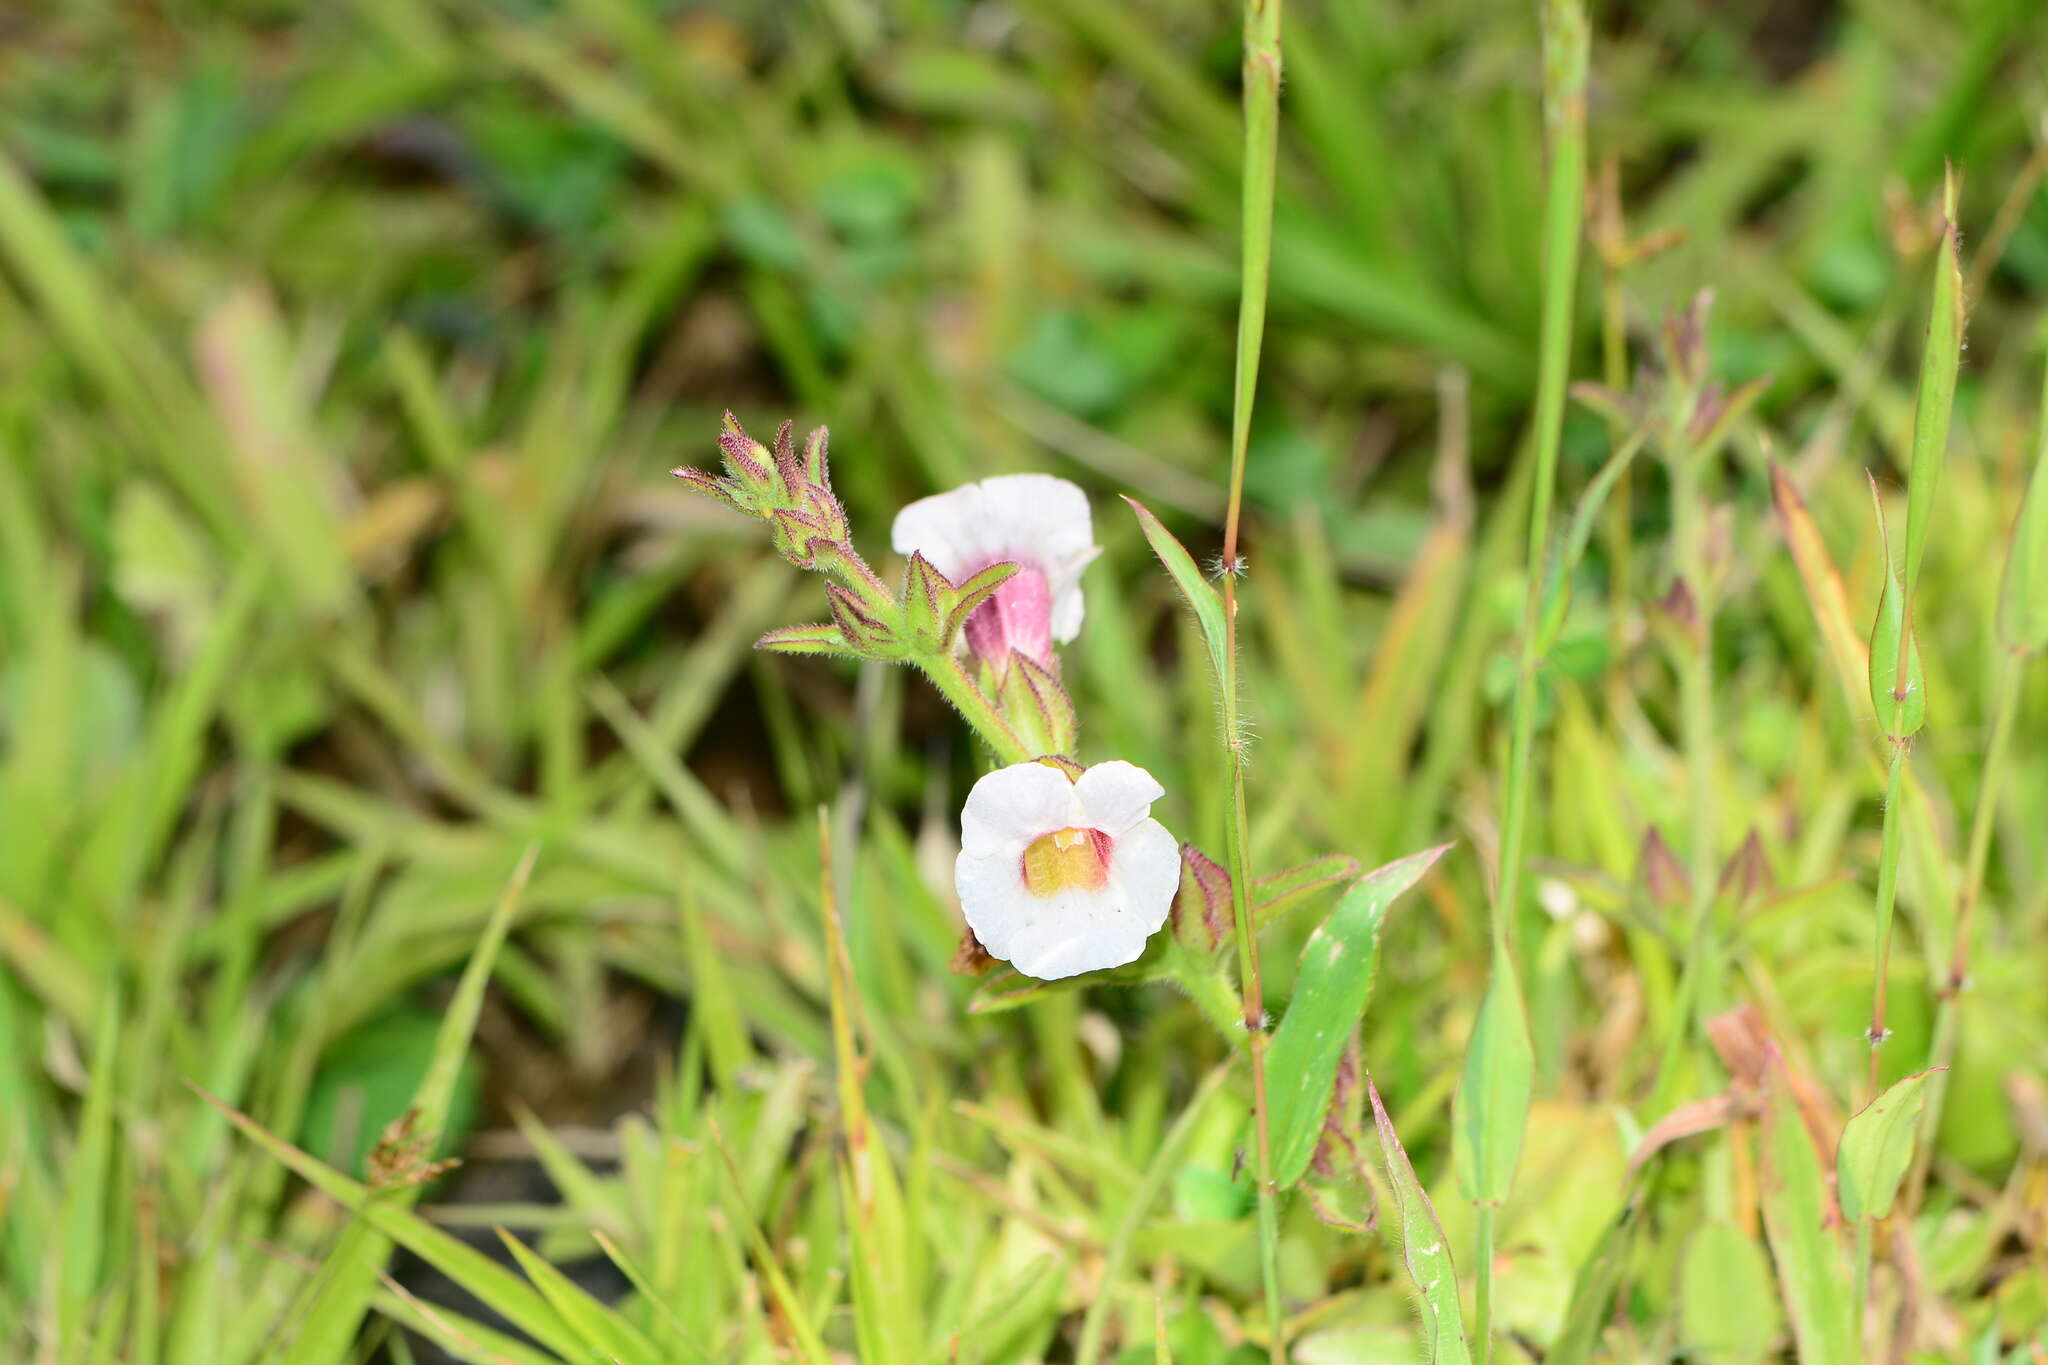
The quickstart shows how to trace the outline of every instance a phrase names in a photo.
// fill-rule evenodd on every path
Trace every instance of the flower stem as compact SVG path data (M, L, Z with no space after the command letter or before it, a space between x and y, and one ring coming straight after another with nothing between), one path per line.
M1549 537L1569 368L1585 178L1585 87L1588 35L1583 8L1574 0L1545 0L1542 10L1546 118L1549 146L1543 241L1543 289L1536 398L1535 467L1526 561L1527 585L1521 628L1521 659L1514 692L1499 852L1498 892L1492 920L1493 971L1514 971L1511 928L1521 906L1540 660L1535 655L1543 589L1542 572ZM1477 1206L1481 1238L1476 1269L1474 1336L1480 1365L1491 1361L1492 1234L1495 1209L1488 1199ZM1526 1122L1526 1112L1512 1118L1517 1127Z
M1972 921L1981 897L1997 804L2020 694L2025 655L2008 651L2000 662L1994 687L1992 727L1973 816L1949 973L1941 987L1934 1034L1932 1068L1906 1203L1908 1209L1917 1208L1927 1178L1946 1097L1948 1072L1957 1054L1961 995L1967 981Z
M1887 772L1877 896L1874 952L1875 972L1871 1022L1868 1035L1870 1046L1867 1099L1876 1097L1880 1074L1880 1049L1885 1037L1888 967L1894 915L1903 813L1900 808L1907 743L1894 739Z
M920 670L974 728L1003 765L1028 762L1038 757L1018 735L996 706L973 680L955 655L946 654L915 659Z
M1265 1062L1268 1043L1257 942L1247 897L1251 880L1245 783L1245 735L1240 714L1236 590L1245 469L1265 319L1271 251L1281 73L1282 0L1244 0L1242 239L1240 302L1236 344L1229 494L1223 548L1222 593L1226 636L1222 685L1222 723L1232 788L1227 827L1235 932L1255 1114L1258 1235L1267 1314L1269 1359L1277 1365L1285 1361L1284 1323L1278 1276L1278 1208L1274 1178Z

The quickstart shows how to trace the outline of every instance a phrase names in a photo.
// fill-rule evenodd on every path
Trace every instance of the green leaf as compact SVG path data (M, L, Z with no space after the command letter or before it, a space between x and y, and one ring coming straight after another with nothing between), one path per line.
M1906 610L1906 590L1891 560L1881 501L1876 510L1885 563L1885 583L1869 644L1868 666L1870 697L1879 726L1895 741L1910 737L1924 724L1926 705L1924 678L1916 639ZM1874 502L1878 500L1874 478L1870 485Z
M504 1229L497 1228L499 1238L531 1282L538 1288L566 1327L599 1359L627 1365L658 1365L662 1358L658 1349L622 1315L607 1307Z
M1144 535L1183 597L1194 611L1219 687L1225 674L1225 650L1228 639L1221 597L1203 576L1192 558L1174 536L1144 506L1127 496L1126 500L1137 516Z
M1800 1365L1842 1365L1854 1358L1849 1277L1841 1246L1828 1221L1828 1203L1821 1162L1787 1086L1776 1083L1763 1122L1762 1210L1784 1300L1792 1320Z
M1252 914L1255 925L1262 929L1295 903L1317 890L1356 875L1358 868L1358 861L1348 855L1332 854L1256 879L1252 886ZM1224 890L1227 901L1228 888L1226 882Z
M105 1218L108 1207L114 1132L114 1100L117 1083L119 1025L122 1017L120 992L110 986L102 992L100 1013L94 1035L95 1054L74 1149L67 1170L62 1229L60 1320L66 1333L83 1334L107 1251Z
M1346 892L1303 949L1294 993L1268 1052L1269 1120L1274 1155L1274 1178L1283 1189L1297 1183L1307 1169L1323 1128L1342 1051L1370 1001L1376 969L1380 929L1391 902L1418 882L1450 847L1447 843L1397 860L1360 878Z
M1905 1077L1884 1091L1848 1121L1837 1148L1838 1194L1844 1216L1850 1220L1888 1217L1900 1185L1910 1164L1929 1077L1942 1067Z
M1909 591L1916 584L1927 537L1933 497L1948 443L1964 330L1956 214L1956 185L1952 169L1945 178L1941 241L1937 252L1928 326L1919 379L1909 471L1904 580Z
M1782 1326L1782 1311L1776 1299L1767 1258L1754 1238L1728 1222L1710 1221L1701 1226L1688 1245L1680 1276L1679 1321L1685 1357L1726 1365L1745 1365L1765 1359Z
M1400 1240L1404 1263L1416 1288L1416 1302L1422 1319L1429 1360L1435 1365L1468 1365L1470 1359L1457 1282L1443 1230L1395 1132L1373 1082L1367 1076L1367 1089L1396 1207L1396 1233Z
M1512 961L1497 949L1492 966L1491 980L1468 1042L1456 1104L1453 1143L1461 1190L1474 1203L1498 1205L1508 1200L1518 1163L1532 1093L1534 1056L1520 984Z

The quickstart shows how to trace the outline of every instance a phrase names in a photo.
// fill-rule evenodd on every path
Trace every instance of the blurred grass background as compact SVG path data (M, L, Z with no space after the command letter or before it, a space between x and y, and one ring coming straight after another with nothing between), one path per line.
M831 802L872 1104L913 1211L898 1246L919 1337L901 1359L1070 1360L1085 1305L1108 1299L1112 1341L1150 1360L1155 1309L1178 1360L1213 1361L1265 1334L1237 1142L1244 1100L1227 1088L1161 1146L1222 1044L1168 993L1096 991L984 1017L954 975L948 840L976 756L954 718L914 678L752 654L752 639L821 605L747 526L672 485L670 465L711 462L718 415L831 424L838 488L871 552L902 501L997 471L1049 468L1099 495L1087 631L1068 659L1088 759L1127 757L1162 777L1169 828L1220 849L1225 785L1190 636L1114 492L1142 496L1203 556L1219 540L1237 280L1237 14L1208 0L944 0L178 3L76 2L0 15L0 1336L20 1360L523 1359L412 1245L374 1282L383 1251L189 1090L189 1080L349 1174L449 1050L450 992L524 851L538 850L462 1069L440 1076L461 1170L425 1191L425 1217L496 1253L502 1224L581 1275L663 1359L802 1357L805 1320L849 1350L814 806ZM1841 686L1769 496L1766 445L1803 490L1861 632L1880 582L1862 467L1901 482L1940 174L1960 170L1970 342L1919 609L1932 721L1913 758L1929 851L1907 865L1887 1076L1922 1067L1955 927L1955 869L1980 780L2000 549L2034 451L2048 270L2046 15L2030 0L1594 5L1594 203L1576 376L1625 388L1667 316L1710 287L1715 376L1772 381L1707 486L1720 589L1716 864L1755 832L1764 863L1701 1005L1756 1003L1778 1043L1844 1107L1860 1078L1882 772L1868 711ZM1255 861L1268 869L1337 850L1371 865L1447 837L1465 847L1393 923L1363 1053L1427 1184L1443 1174L1446 1106L1486 970L1485 902L1527 487L1515 479L1533 378L1542 157L1534 13L1475 0L1291 5L1270 332L1250 468L1247 634ZM1540 1079L1519 1200L1502 1228L1501 1348L1536 1356L1559 1339L1576 1275L1628 1193L1640 1220L1602 1359L1764 1359L1783 1339L1741 1131L1685 1148L1626 1184L1684 944L1643 848L1688 828L1671 677L1652 636L1669 571L1663 478L1645 465L1598 535L1549 679L1533 840L1546 915L1520 927ZM1930 1192L1892 1237L1901 1353L1990 1360L2041 1338L2048 1229L2048 676L2027 677ZM1291 1208L1283 1269L1299 1361L1412 1360L1397 1257ZM1578 409L1565 432L1567 497L1608 454L1608 422ZM1164 1196L1122 1228L1132 1188L1165 1151ZM789 1300L763 1287L757 1222L791 1280ZM1705 1049L1684 1058L1688 1098L1725 1081ZM1455 1249L1468 1258L1470 1210L1438 1198ZM1268 958L1283 995L1303 921Z

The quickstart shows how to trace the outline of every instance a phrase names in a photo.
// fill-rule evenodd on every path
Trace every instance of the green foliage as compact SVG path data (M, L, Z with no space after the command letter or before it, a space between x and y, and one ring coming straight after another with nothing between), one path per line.
M1932 1072L1921 1072L1898 1081L1850 1118L1844 1128L1836 1154L1837 1194L1845 1219L1888 1218L1913 1156L1914 1145L1926 1099L1925 1088Z
M1454 1365L1471 1360L1456 1279L1445 1234L1386 1113L1376 1087L1368 1080L1367 1089L1396 1211L1395 1231L1423 1324L1423 1346L1432 1365Z

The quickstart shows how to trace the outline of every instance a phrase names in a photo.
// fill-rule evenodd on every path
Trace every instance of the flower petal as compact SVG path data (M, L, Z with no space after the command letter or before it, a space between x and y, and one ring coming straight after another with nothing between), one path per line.
M1053 638L1060 643L1071 641L1078 633L1084 617L1084 600L1080 584L1081 573L1099 554L1099 547L1091 545L1085 552L1070 556L1058 563L1046 566L1044 570L1052 597L1050 632Z
M1141 941L1164 925L1180 883L1179 844L1160 822L1147 818L1118 838L1111 858L1110 881L1120 889L1126 913L1142 932Z
M1112 885L1100 891L1065 893L1042 903L1050 912L1014 934L1008 961L1023 974L1043 980L1054 980L1124 965L1140 957L1149 934L1135 916L1130 914Z
M1014 862L1024 846L1039 835L1078 824L1082 813L1073 783L1057 769L1035 762L1026 762L998 769L983 776L971 790L961 815L962 857L1002 856ZM985 935L982 942L996 951Z
M1164 795L1164 787L1145 770L1127 761L1112 760L1089 767L1076 781L1073 790L1083 806L1086 825L1117 836L1146 819L1154 802Z
M954 583L992 563L1012 561L1033 565L1044 574L1052 595L1051 634L1060 641L1072 640L1081 623L1083 607L1079 583L1080 573L1098 552L1092 536L1092 518L1086 494L1073 483L1044 473L999 476L913 502L900 511L892 527L892 547L902 555L919 552Z
M987 514L1014 548L1030 552L1040 563L1054 563L1094 551L1091 510L1084 490L1066 480L1040 472L991 477L976 485L984 497Z
M1142 954L1147 939L1164 925L1180 882L1180 850L1170 832L1146 814L1164 789L1140 767L1114 760L1084 771L1076 782L1045 764L1023 763L994 771L977 781L962 812L962 849L955 866L955 885L968 926L991 955L1008 961L1021 973L1048 981L1126 964ZM1035 893L1024 879L1024 852L1033 839L1069 827L1100 830L1109 835L1107 873L1100 886L1068 886L1051 895Z
M1021 858L1009 853L972 854L964 850L955 861L955 888L966 920L975 937L991 956L1008 961L1021 949L1022 938L1030 932L1028 912L1037 900L1023 883Z
M970 484L953 491L920 499L901 508L892 526L892 548L900 554L920 553L955 585L988 563L996 562L993 542L999 529L987 512L980 485Z

